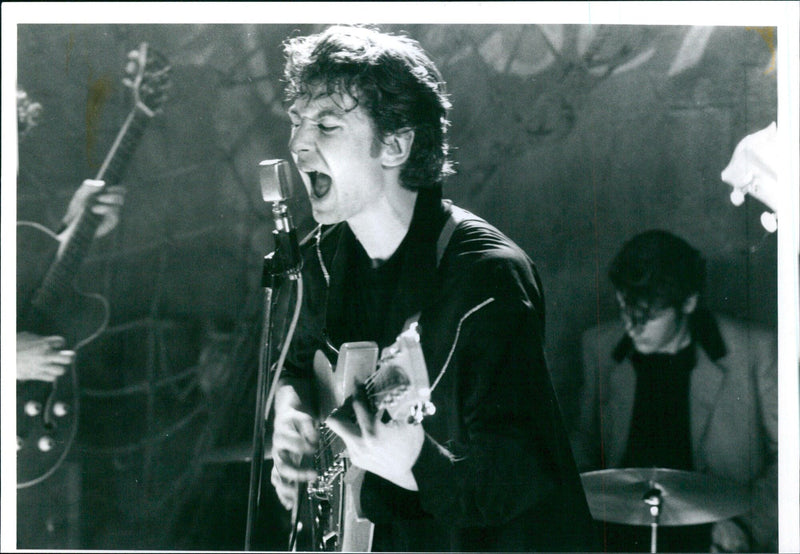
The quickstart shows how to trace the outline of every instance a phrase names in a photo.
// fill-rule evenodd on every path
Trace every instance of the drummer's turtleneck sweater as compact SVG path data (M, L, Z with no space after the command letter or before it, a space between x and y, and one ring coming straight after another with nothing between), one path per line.
M674 354L659 353L643 354L632 349L630 359L636 373L636 390L630 432L622 467L658 467L685 470L693 470L689 414L689 388L691 371L697 362L694 342Z

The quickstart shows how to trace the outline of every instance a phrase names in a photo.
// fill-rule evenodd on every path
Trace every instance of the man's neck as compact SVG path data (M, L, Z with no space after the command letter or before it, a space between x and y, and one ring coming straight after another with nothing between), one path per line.
M398 186L389 189L387 194L383 196L368 212L363 212L347 221L354 234L374 263L378 264L389 259L399 247L408 232L413 215L418 193Z

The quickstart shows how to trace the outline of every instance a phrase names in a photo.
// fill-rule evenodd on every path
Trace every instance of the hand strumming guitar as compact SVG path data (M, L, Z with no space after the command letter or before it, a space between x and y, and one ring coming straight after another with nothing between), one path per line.
M403 488L414 491L419 490L411 469L419 456L424 440L424 432L421 425L394 420L383 422L385 410L373 413L363 387L353 400L353 410L356 416L357 424L350 419L345 410L335 412L327 419L326 423L330 429L342 438L346 445L349 457L353 465L375 474Z
M297 504L298 482L307 482L316 478L316 472L309 468L308 459L316 452L319 439L318 429L313 417L300 409L299 399L291 386L283 386L277 392L275 399L275 415L272 443L273 468L271 474L271 482L282 505L289 511Z

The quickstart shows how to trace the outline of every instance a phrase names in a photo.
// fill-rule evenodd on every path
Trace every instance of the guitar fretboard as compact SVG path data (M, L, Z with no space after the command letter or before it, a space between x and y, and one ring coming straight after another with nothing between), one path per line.
M40 315L50 312L71 290L72 278L89 250L96 231L102 220L102 216L94 213L88 204L78 218L73 232L58 259L52 264L31 301L31 309ZM126 120L95 179L105 180L106 186L118 183L150 119L148 115L134 107Z

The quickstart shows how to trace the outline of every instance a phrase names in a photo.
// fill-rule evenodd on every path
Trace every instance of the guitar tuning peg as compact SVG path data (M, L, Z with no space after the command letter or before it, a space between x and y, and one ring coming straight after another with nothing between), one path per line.
M420 424L425 417L435 414L436 408L434 404L428 400L424 402L415 404L409 407L409 415L406 420L410 424Z
M435 406L429 402L421 404L415 404L410 407L410 412L407 418L407 423L417 425L421 423L425 416L432 415L435 411Z

